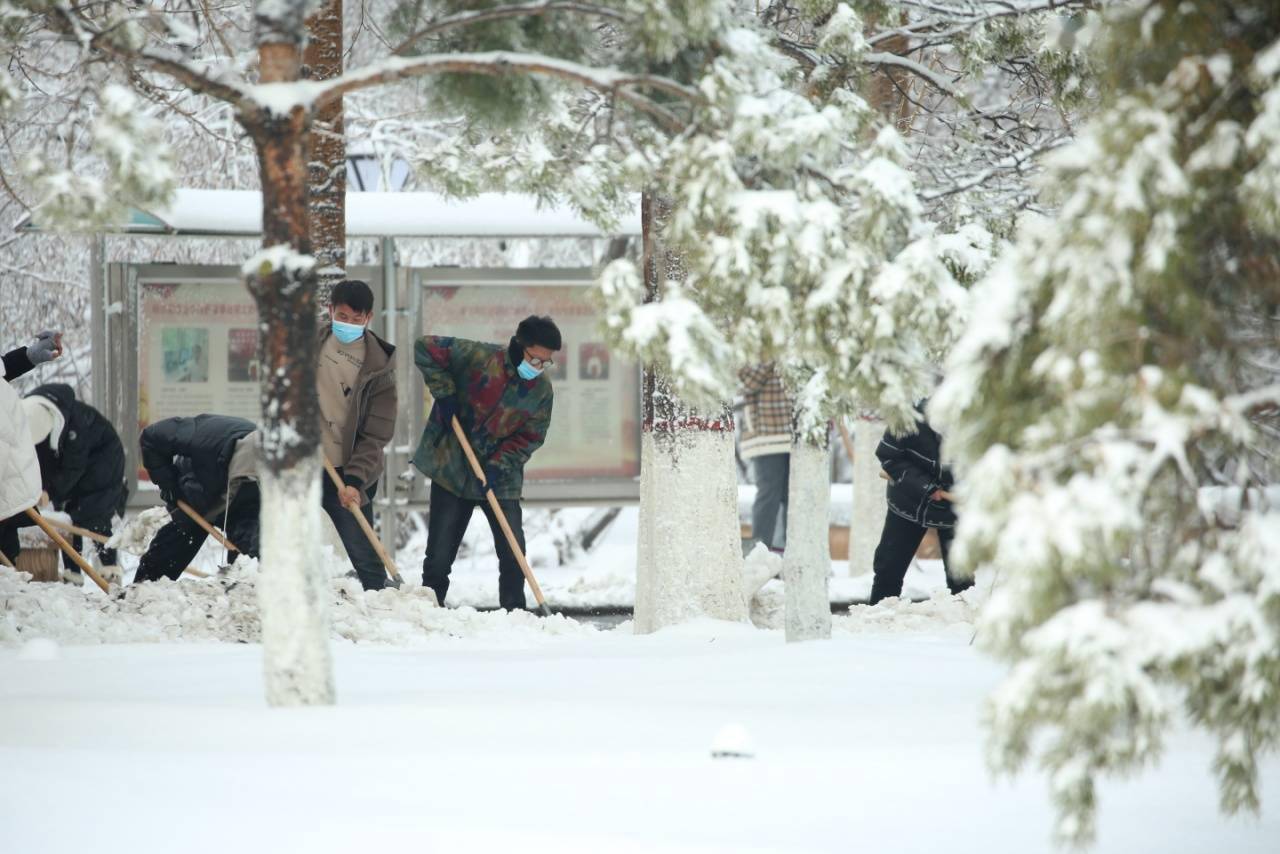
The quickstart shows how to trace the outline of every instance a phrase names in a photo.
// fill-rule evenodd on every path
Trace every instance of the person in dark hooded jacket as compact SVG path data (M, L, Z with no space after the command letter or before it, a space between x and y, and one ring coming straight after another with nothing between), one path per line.
M53 507L70 515L73 524L102 535L111 535L113 516L123 515L127 494L124 447L114 427L100 412L76 398L70 386L61 382L38 386L22 400L40 468L42 487ZM16 527L32 524L29 519L14 519L4 527L1 550L10 555L19 550ZM100 564L110 573L118 573L116 550L97 543ZM64 556L64 569L77 574L79 569ZM70 538L77 552L83 547L79 535Z
M869 604L874 605L883 599L901 595L905 574L928 528L936 529L941 550L948 589L954 594L972 586L972 580L959 580L952 576L949 564L949 551L956 521L951 492L955 482L950 469L941 463L941 436L929 426L923 414L925 403L920 403L916 433L898 436L887 430L875 452L889 480L887 491L888 510L881 538L874 555L874 575Z
M207 536L204 529L177 507L177 500L183 500L215 526L221 527L229 540L250 556L258 556L260 496L255 472L257 440L256 425L242 418L204 414L193 417L173 417L154 423L144 430L140 439L142 463L170 511L172 520L158 531L141 560L133 581L151 581L166 577L177 580L201 548Z

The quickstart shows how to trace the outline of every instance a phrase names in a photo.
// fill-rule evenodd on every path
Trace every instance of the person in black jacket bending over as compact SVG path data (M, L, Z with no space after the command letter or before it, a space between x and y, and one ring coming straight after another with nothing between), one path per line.
M36 449L41 469L43 486L55 508L67 512L75 525L103 535L110 535L114 516L123 516L128 493L125 475L126 457L123 443L111 422L93 407L77 399L71 386L61 383L40 385L24 398L28 421L34 430L38 423L43 434ZM113 567L116 563L116 550L97 545L103 567ZM71 542L78 551L81 545L80 536L75 536ZM51 424L46 434L43 427Z
M222 528L228 539L250 556L258 557L260 495L256 479L257 432L254 424L244 419L203 413L192 418L174 417L157 422L144 429L140 440L142 463L171 513L171 521L158 531L139 564L134 582L151 581L166 577L177 580L201 548L207 536L203 529L176 505L182 499L214 525Z
M918 405L919 413L916 433L898 437L887 431L876 449L876 454L889 478L887 493L888 510L880 541L874 556L874 575L869 604L874 605L883 599L900 595L907 570L928 528L937 530L948 588L953 595L973 585L972 579L960 580L953 577L949 565L949 552L956 522L951 491L954 481L951 471L941 463L941 436L930 427L924 416L925 402Z
M54 508L69 514L73 524L99 534L110 536L114 515L123 516L127 494L124 447L113 425L94 408L78 400L70 386L62 383L40 385L23 399L22 403L39 464L43 491ZM14 519L7 523L0 535L1 547L11 558L19 549L16 527L33 524L29 519ZM116 550L98 543L96 547L104 574L110 577L119 575ZM79 579L79 568L64 555L63 566L71 579ZM70 539L77 552L82 548L81 537L77 535Z

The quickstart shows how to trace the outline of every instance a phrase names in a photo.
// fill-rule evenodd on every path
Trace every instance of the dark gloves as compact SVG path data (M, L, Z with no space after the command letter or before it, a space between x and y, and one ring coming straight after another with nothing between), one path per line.
M32 365L38 365L52 360L62 354L61 333L48 330L43 330L36 337L36 342L26 347L26 354Z
M184 498L191 507L200 513L207 513L211 508L212 502L201 485L194 481L187 481L181 494L175 494L175 498Z
M160 497L162 502L170 512L174 511L177 507L176 503L178 498L176 491L171 485L164 485L158 484Z
M486 483L485 484L486 490L495 490L501 482L502 476L502 471L495 463L491 462L486 464L484 470Z
M434 411L440 423L444 428L446 433L452 433L452 419L458 414L458 401L456 395L451 394L436 398L434 402Z

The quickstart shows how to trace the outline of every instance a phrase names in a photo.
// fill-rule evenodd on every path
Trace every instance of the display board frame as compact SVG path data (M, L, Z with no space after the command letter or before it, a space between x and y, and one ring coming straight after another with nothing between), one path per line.
M396 437L388 449L386 470L377 501L380 511L392 503L400 510L425 509L429 492L428 483L409 463L421 433L426 399L425 387L413 363L413 346L423 326L424 295L430 287L476 288L521 286L582 288L584 294L595 278L593 269L524 269L402 268L387 264L376 267L353 267L350 275L368 282L378 297L372 329L397 345L397 382L400 398ZM148 334L144 307L147 285L212 283L222 288L234 284L242 286L238 267L223 265L144 264L114 262L102 264L102 276L95 278L94 368L93 403L118 426L126 449L131 508L152 506L159 500L153 489L139 489L140 396L144 371L140 363L150 350L141 336ZM525 504L554 506L637 503L639 499L639 418L623 439L634 446L635 472L624 476L531 478L525 489ZM639 408L640 367L628 367L634 374L635 410Z
M611 504L631 504L639 502L639 467L641 438L640 397L642 375L639 365L617 362L610 385L624 385L626 389L618 393L629 396L623 404L633 415L626 426L619 425L618 442L626 444L626 458L634 463L625 474L595 475L539 476L532 464L524 489L525 503L556 505ZM429 294L435 288L477 289L522 287L581 289L583 302L596 274L591 268L474 268L440 267L409 269L411 288L411 339L415 341L426 329ZM415 367L410 385L414 397L410 420L411 454L422 431L429 396ZM563 426L557 420L557 412L564 413L572 403L569 394L572 381L557 383L557 408L553 408L553 429ZM570 323L561 323L565 338L568 367L572 370L576 355L567 348L577 346ZM426 483L419 477L412 503L425 502ZM536 304L526 306L522 303L510 314L510 318L536 311ZM551 450L552 433L545 448ZM441 327L439 335L450 331ZM506 343L504 338L493 343ZM412 352L407 360L412 365Z

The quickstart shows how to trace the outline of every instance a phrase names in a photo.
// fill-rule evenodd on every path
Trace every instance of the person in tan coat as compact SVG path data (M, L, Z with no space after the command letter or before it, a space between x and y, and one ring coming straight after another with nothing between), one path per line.
M330 323L319 330L319 357L316 376L321 415L321 446L326 457L336 467L345 485L339 491L328 477L323 478L322 506L331 518L364 589L381 589L388 581L382 561L347 508L357 508L372 525L372 502L383 467L383 447L393 439L397 408L395 376L395 348L367 328L373 312L373 292L365 282L347 279L334 287L330 297Z

